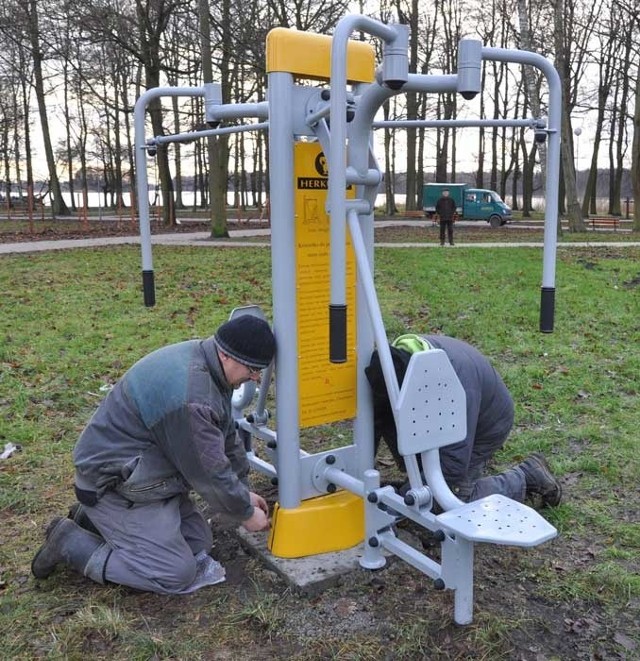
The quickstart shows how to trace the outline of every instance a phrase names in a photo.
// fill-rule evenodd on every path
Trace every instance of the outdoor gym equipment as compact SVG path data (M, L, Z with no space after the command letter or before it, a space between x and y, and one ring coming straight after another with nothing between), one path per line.
M549 120L490 120L494 126L531 126L536 136L548 137L546 206L540 328L544 333L553 330L561 94L558 75L546 59L528 52L483 47L479 41L464 39L459 44L457 74L447 75L410 74L408 70L408 26L386 24L362 15L348 15L339 22L332 37L275 28L267 37L268 102L224 105L217 83L194 88L157 88L142 94L135 107L136 155L145 305L155 304L146 173L146 151L164 143L243 130L269 130L273 320L278 349L275 365L264 374L263 383L269 383L274 370L276 386L276 430L269 429L263 388L253 411L245 416L254 392L240 392L234 398L234 411L253 466L278 481L278 497L268 546L275 556L296 557L349 548L365 540L360 564L369 569L385 565L385 552L395 554L434 579L435 588L454 590L454 618L460 624L471 622L473 603L473 550L477 541L531 547L555 537L556 530L531 508L498 495L465 504L451 492L441 472L438 448L466 438L465 393L444 351L432 350L413 354L401 389L395 374L373 278L373 207L382 175L373 150L373 128L442 125L427 121L376 122L374 117L386 99L404 92L458 92L468 99L481 92L482 59L514 62L541 68L549 87ZM411 487L403 498L389 486L383 487L374 465L372 400L364 371L375 345L378 350ZM150 99L161 96L204 96L208 130L144 140L145 110ZM311 455L300 447L300 429L353 419L351 444ZM442 544L440 563L397 538L394 523L402 516L435 533ZM356 29L382 40L382 65L376 69L373 47L349 38ZM226 119L253 118L260 121L239 127L222 127ZM488 120L452 120L448 126L479 125ZM253 440L261 441L264 460L253 449ZM445 512L437 515L431 509L435 499ZM233 314L261 313L255 310L239 310ZM421 457L425 481L419 469L417 458Z

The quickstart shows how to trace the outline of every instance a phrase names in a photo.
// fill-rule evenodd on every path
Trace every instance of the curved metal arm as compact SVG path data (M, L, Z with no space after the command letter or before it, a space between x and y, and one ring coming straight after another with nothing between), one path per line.
M148 90L137 99L134 110L135 156L137 201L139 218L142 256L142 272L144 303L148 308L155 305L155 290L152 257L149 211L147 163L147 151L148 145L145 138L145 114L150 101L163 96L204 96L205 92L203 87L161 87Z
M398 35L395 29L374 19L359 15L349 15L339 21L333 37L331 55L331 88L330 111L331 141L328 163L329 168L328 197L330 220L330 259L331 267L329 312L330 320L330 361L337 363L346 362L346 299L345 284L346 262L346 146L347 140L346 121L347 85L346 72L346 61L348 40L353 30L361 30L382 38L387 43L393 43Z
M547 153L547 170L543 259L543 269L541 293L540 328L541 332L552 332L554 324L555 286L555 271L557 242L560 154L560 148L562 101L562 88L559 75L552 63L541 55L527 51L483 47L482 52L483 59L520 63L536 67L545 75L549 89L549 113L547 129L549 143Z

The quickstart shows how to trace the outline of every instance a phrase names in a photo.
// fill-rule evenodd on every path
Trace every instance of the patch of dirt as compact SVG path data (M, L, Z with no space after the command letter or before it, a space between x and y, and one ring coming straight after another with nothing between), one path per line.
M638 627L632 612L613 614L579 597L551 598L545 595L536 572L551 567L558 572L570 571L577 542L573 539L570 547L560 539L535 550L510 549L479 544L476 555L474 625L459 628L453 621L453 593L435 591L431 580L397 558L389 558L386 568L373 572L358 569L341 579L338 585L314 596L292 593L286 582L244 551L232 532L216 529L216 544L212 554L223 561L227 571L227 582L179 599L127 591L121 603L128 612L136 612L154 631L169 631L195 617L199 626L221 627L229 617L239 631L245 627L262 634L259 651L237 645L230 659L324 659L333 641L342 641L342 648L348 649L352 641L376 641L376 654L330 657L334 658L463 660L474 658L515 659L519 661L550 661L554 659L596 659L603 661L637 658L633 633ZM211 613L212 599L224 604L222 611ZM501 621L507 630L490 631L496 621ZM99 651L106 643L99 638L93 641ZM403 539L412 540L412 533L404 530Z
M214 523L214 547L211 555L224 564L228 575L225 584L190 595L183 611L197 612L205 608L213 596L223 597L230 611L252 612L242 626L264 628L264 647L260 653L261 658L328 659L326 647L318 648L319 641L342 640L348 649L349 642L373 640L385 652L359 656L337 656L333 658L464 660L473 658L514 659L518 661L551 661L557 659L590 659L604 661L636 658L639 651L637 617L640 598L626 610L614 612L587 595L574 594L569 588L566 595L558 587L578 569L587 573L600 562L610 542L593 534L588 538L573 536L569 539L558 538L532 550L480 544L476 546L474 590L474 624L464 628L453 622L453 592L436 590L431 579L398 558L390 556L384 569L373 571L358 569L340 578L334 586L318 594L297 594L286 581L244 550L232 527ZM440 546L430 538L429 533L408 520L396 525L397 536L440 563ZM136 608L141 608L143 617L153 617L158 628L170 627L176 616L175 609L158 603L157 596L136 595ZM259 489L272 505L277 495L275 488ZM544 575L554 575L554 592L544 583ZM566 497L571 499L572 479L564 483ZM261 604L267 607L269 614L261 618ZM420 639L426 646L420 655Z

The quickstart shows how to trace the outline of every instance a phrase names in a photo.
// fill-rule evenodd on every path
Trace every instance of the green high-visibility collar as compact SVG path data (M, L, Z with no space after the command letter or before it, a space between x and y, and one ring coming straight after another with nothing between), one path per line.
M409 353L412 354L417 352L430 350L433 348L428 341L423 337L416 334L403 334L395 339L392 343L392 346L396 348L405 350Z

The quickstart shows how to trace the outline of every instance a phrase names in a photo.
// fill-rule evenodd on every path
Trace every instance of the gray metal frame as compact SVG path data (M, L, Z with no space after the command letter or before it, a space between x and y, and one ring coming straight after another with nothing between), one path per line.
M145 305L155 304L145 152L161 144L236 131L268 129L270 182L273 313L275 335L280 340L275 372L276 392L288 394L277 398L276 431L269 429L264 389L260 389L257 406L250 415L241 415L249 397L238 396L235 414L254 468L278 479L280 507L294 510L302 500L342 487L364 498L366 535L361 565L373 569L385 565L384 550L392 552L434 579L435 587L455 590L454 618L460 624L471 622L473 602L473 547L479 541L530 546L554 537L556 530L531 509L502 497L492 497L466 505L451 493L442 475L437 448L448 441L440 432L417 439L408 438L434 410L431 402L423 405L413 390L433 385L433 370L446 372L449 384L456 386L446 355L414 355L402 391L395 375L373 278L373 210L381 175L372 147L373 129L425 126L528 126L548 137L546 206L540 329L547 333L553 328L560 135L561 88L557 72L547 60L533 53L484 47L476 40L460 41L457 74L436 76L408 74L408 26L384 24L366 16L348 15L339 22L334 33L331 56L330 102L324 101L318 88L298 85L290 72L269 72L267 103L222 105L219 85L209 84L199 88L160 88L143 93L135 106L136 159ZM330 218L330 309L346 309L345 280L345 233L350 232L357 265L357 414L353 424L353 442L345 447L310 455L300 449L297 391L298 379L293 147L300 135L318 140L329 160L328 207ZM387 98L405 91L458 92L469 98L480 92L482 59L522 63L542 69L549 87L549 119L375 122L375 115ZM380 487L380 476L374 468L372 401L364 370L375 345L378 349L390 400L397 418L400 448L404 450L411 489L404 500L390 487ZM149 101L160 96L203 96L210 130L145 139L145 114ZM353 30L365 31L383 41L383 60L373 83L346 88L346 50ZM442 536L442 559L439 564L398 539L392 526L401 515ZM330 313L331 361L345 361L346 317ZM464 425L463 402L457 388L449 426L450 442L458 441ZM525 523L515 534L496 533L502 522L515 514ZM222 120L241 118L265 120L241 127L219 127ZM259 458L251 448L250 437L264 441L269 462ZM431 510L435 497L445 511L437 517ZM345 198L346 185L355 186L355 199ZM405 421L407 406L415 411L413 424ZM422 458L426 482L418 470L417 456ZM355 113L347 125L347 102ZM270 383L272 366L265 375L264 383ZM489 524L474 523L481 516Z

